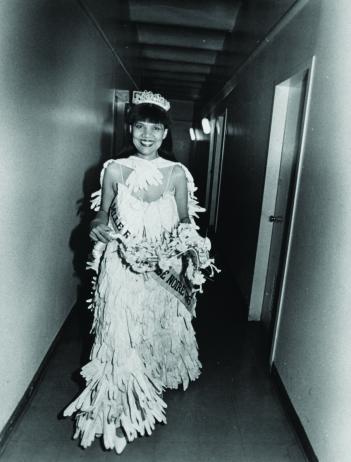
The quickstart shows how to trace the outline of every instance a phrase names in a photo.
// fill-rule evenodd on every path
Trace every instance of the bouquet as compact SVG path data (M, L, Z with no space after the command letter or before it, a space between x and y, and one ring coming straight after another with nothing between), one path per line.
M211 278L215 272L221 272L214 264L214 259L210 257L211 244L209 239L201 237L193 224L181 224L170 233L165 233L160 241L137 240L130 237L126 239L120 235L116 237L120 243L118 250L120 256L127 265L134 271L140 273L145 273L159 269L163 271L172 269L177 273L182 275L192 287L193 291L202 293L202 286L206 279Z

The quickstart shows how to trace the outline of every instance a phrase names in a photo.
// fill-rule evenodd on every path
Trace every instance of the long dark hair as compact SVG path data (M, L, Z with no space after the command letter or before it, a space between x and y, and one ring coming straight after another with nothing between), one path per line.
M172 148L173 145L171 131L171 120L167 112L160 107L156 105L148 103L140 103L142 104L132 105L128 108L126 113L125 136L126 141L121 151L117 154L116 158L125 158L135 154L135 148L132 141L132 136L128 127L140 121L161 124L168 130L167 135L158 151L160 156L166 159L174 161L176 160Z

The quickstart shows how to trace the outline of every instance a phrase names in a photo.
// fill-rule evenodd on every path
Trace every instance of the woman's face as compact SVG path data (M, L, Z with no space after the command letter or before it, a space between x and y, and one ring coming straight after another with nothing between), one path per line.
M168 130L164 128L164 125L160 123L154 123L146 121L136 121L131 128L132 139L135 147L140 155L151 159L157 157L158 150L162 144L163 140L166 138Z

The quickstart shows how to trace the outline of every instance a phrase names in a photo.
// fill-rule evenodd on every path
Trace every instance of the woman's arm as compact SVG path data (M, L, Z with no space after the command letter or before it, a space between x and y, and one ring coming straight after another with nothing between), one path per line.
M173 170L172 175L172 182L175 189L175 198L177 206L178 211L179 219L181 223L190 223L190 220L188 212L188 192L187 179L184 170L178 165L176 165Z
M111 240L110 234L111 230L108 226L108 219L110 206L115 195L115 187L116 182L119 182L120 170L116 164L111 164L106 167L103 179L101 204L100 208L95 217L91 222L89 235L92 240L96 241L100 241L106 244Z

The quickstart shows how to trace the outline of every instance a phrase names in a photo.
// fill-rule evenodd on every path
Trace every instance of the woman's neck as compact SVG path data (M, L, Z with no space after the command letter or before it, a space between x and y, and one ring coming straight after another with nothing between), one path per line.
M153 153L155 154L145 155L141 154L138 152L137 151L134 155L139 158L150 161L153 160L157 159L159 157L158 152Z

